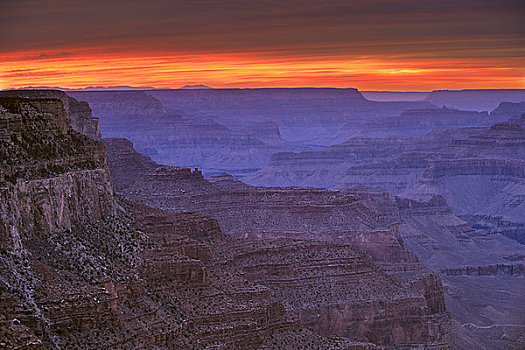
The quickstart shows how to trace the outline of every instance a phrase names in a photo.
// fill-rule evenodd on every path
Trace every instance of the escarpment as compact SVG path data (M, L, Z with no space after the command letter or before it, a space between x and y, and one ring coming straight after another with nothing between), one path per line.
M299 327L297 321L287 315L281 303L271 296L267 288L251 283L239 274L228 273L222 268L211 246L232 239L222 234L216 220L194 214L170 214L114 196L102 144L76 132L69 125L63 102L58 99L29 99L3 96L0 100L1 189L0 304L0 346L8 348L43 349L161 348L172 349L201 349L213 347L224 347L234 349L280 349L289 344L318 349L367 348L353 341L321 337Z
M71 230L72 226L84 218L90 217L95 219L113 215L115 211L112 186L106 161L104 148L102 144L76 132L69 125L62 100L52 99L38 99L34 100L2 97L0 101L1 155L1 172L0 243L2 249L13 250L21 249L22 239L29 239L37 233L44 236L60 230Z
M205 168L208 174L219 174L225 171L241 174L261 168L266 164L271 154L278 151L297 149L297 147L282 139L277 125L273 123L254 123L241 130L229 128L213 119L210 115L197 116L193 114L181 116L181 110L165 108L157 98L151 96L151 92L137 91L103 91L85 92L69 92L73 96L89 103L100 120L101 130L105 137L124 137L132 141L141 152L164 164L191 167Z
M126 183L120 193L137 201L171 211L197 211L216 218L224 232L243 239L233 239L211 246L220 258L221 266L261 285L265 285L273 297L283 303L288 314L299 320L300 324L322 335L336 335L393 347L409 344L431 344L437 348L448 348L444 339L444 327L448 319L444 307L443 292L439 278L420 264L414 256L405 250L397 228L399 219L393 198L377 196L377 200L366 200L357 194L309 188L258 188L249 186L226 174L206 180L198 171L183 168L159 166L154 170L142 166L143 158L138 155L130 156L129 144L118 140L105 140L107 147L113 176ZM123 171L131 166L124 159L139 160L135 173ZM386 215L381 210L391 207L395 215ZM406 314L412 315L411 321L405 324L403 320ZM357 252L355 248L361 249L370 256Z

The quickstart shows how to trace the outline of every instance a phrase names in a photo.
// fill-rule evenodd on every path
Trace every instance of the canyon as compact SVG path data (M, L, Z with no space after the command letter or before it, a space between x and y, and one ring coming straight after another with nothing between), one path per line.
M322 335L334 335L381 344L424 344L447 348L444 332L449 317L445 310L441 283L437 275L425 269L416 257L405 250L395 222L373 210L354 196L333 191L308 188L257 188L247 185L227 174L205 179L197 169L160 166L135 151L130 141L123 139L105 139L110 168L118 192L127 198L172 212L199 212L216 218L223 232L238 238L219 250L227 260L224 264L225 268L241 271L247 278L270 288L271 292L305 327ZM359 316L364 302L371 310L385 310L378 313L371 311L365 326ZM400 313L415 313L413 324L407 324L399 318ZM421 313L409 309L415 304L427 311ZM385 339L384 328L396 328ZM369 254L358 253L354 248ZM138 165L130 170L132 164Z
M128 185L120 188L121 193L136 200L171 211L196 210L216 217L224 230L231 235L257 239L280 238L306 239L317 241L343 243L365 252L381 270L406 285L421 285L427 300L441 299L440 295L444 294L453 316L452 324L448 328L448 342L456 348L505 349L519 342L523 321L516 309L522 306L522 261L525 256L525 247L502 235L471 228L467 222L454 214L444 198L438 195L425 202L395 196L384 190L361 187L347 188L340 191L305 188L260 188L247 185L228 174L211 177L207 180L196 170L158 166L134 151L130 142L123 139L105 139L110 167L116 183L124 182ZM444 290L435 286L436 275L425 269L415 256L432 270L438 272L445 284ZM466 330L463 326L470 318L488 326ZM145 160L148 166L137 166L132 174L125 169L131 164L144 164ZM438 301L434 309L440 310L445 305ZM485 337L492 340L484 343L478 340ZM506 334L507 339L497 340L502 334ZM509 300L505 293L516 296ZM482 299L485 304L475 304Z
M71 96L87 101L100 118L100 128L105 137L123 137L131 140L141 152L164 164L169 165L204 168L207 175L217 175L225 171L238 175L250 173L265 166L271 154L281 151L297 151L311 149L318 149L318 147L298 144L284 140L281 136L279 128L274 122L264 120L245 125L238 129L233 129L221 123L213 116L188 113L181 114L165 107L151 92L137 91L97 91L95 92L70 92Z
M86 91L14 90L0 92L1 209L0 214L0 305L0 347L37 349L58 348L289 349L518 349L524 344L523 293L524 227L525 127L522 91L431 92L408 99L376 93L377 103L354 89L184 89L180 90Z
M0 343L7 348L146 348L157 347L183 349L213 348L336 349L408 348L426 346L447 349L444 330L447 320L439 279L407 255L407 259L422 272L413 278L394 277L381 268L367 255L354 249L350 242L269 237L265 239L240 239L224 233L216 219L189 212L170 213L131 201L114 193L109 169L102 143L72 129L63 100L53 97L30 99L18 97L1 97L2 156L1 271L2 329ZM158 177L188 176L205 181L199 172L186 169L161 167ZM154 163L138 154L139 167L150 168ZM135 176L128 160L136 156L128 153L124 175ZM310 293L309 299L302 299L295 285ZM108 151L108 160L114 159L114 153Z
M224 261L215 248L235 240L223 233L215 219L192 213L171 214L133 202L116 195L113 190L103 144L73 130L70 126L63 101L54 97L33 99L14 97L1 97L0 104L2 167L2 197L0 235L0 283L1 321L0 344L4 348L46 349L77 348L169 348L176 349L233 348L290 349L296 347L326 349L368 349L381 347L348 339L323 337L301 327L297 319L287 313L282 304L271 296L270 290L262 285L252 283L240 274L222 267ZM358 255L353 258L369 266L367 259Z

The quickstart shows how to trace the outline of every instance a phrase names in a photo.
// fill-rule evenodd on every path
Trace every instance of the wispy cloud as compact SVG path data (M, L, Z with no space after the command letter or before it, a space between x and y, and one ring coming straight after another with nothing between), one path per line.
M67 86L104 85L108 82L117 85L139 85L143 82L163 87L185 85L186 81L200 81L216 86L245 86L328 85L365 87L369 89L383 89L391 86L414 89L420 87L452 88L455 81L463 85L454 88L481 87L522 87L525 74L525 28L523 24L524 2L517 0L403 0L336 0L314 1L294 0L226 1L204 0L183 1L161 0L142 1L114 0L72 1L66 0L46 0L42 7L39 0L5 0L0 11L0 55L2 84L10 86L37 84L36 80Z

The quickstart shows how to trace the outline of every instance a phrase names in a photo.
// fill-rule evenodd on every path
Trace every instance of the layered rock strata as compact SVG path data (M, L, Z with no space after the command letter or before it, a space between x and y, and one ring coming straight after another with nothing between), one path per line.
M217 246L220 256L228 256L225 267L239 271L245 256L252 256L242 273L249 279L268 286L275 297L286 305L289 313L300 319L301 323L321 334L332 334L349 337L353 333L352 339L375 342L391 346L407 346L411 343L427 343L437 347L446 347L443 337L443 325L447 322L440 280L420 264L415 257L404 249L395 217L384 215L371 200L362 200L355 194L308 188L253 188L226 174L206 181L200 174L187 169L159 166L153 171L149 170L144 174L126 178L127 184L121 193L135 200L172 211L198 211L216 217L224 232L247 239ZM388 294L378 285L374 288L383 296L371 297L384 301L365 303L375 310L385 310L365 321L357 316L364 300L368 297L342 287L353 274L364 283L370 278L381 281L385 287L390 286L403 295L400 300L387 298ZM122 147L122 158L118 148L125 145L124 141L106 140L113 175L123 173L120 168L123 159L143 159L139 156L129 156L129 147ZM414 316L414 324L401 326L402 319L395 310L408 308L406 313L414 303L427 310ZM303 293L312 293L308 303L293 303L289 300L300 300ZM374 258L374 264L362 254L354 253L351 247L362 249ZM366 265L372 267L363 276L354 269ZM393 331L387 335L381 333L379 324ZM366 327L361 322L378 322ZM366 294L367 287L357 288ZM386 320L382 318L383 312L389 315ZM281 259L281 263L265 263ZM320 302L314 298L325 295ZM341 260L334 255L346 256ZM320 311L324 318L317 318ZM323 328L327 321L331 326Z
M458 349L518 349L524 345L520 337L524 328L522 300L524 296L523 291L523 266L522 262L525 257L525 247L500 234L487 234L485 230L474 229L465 221L455 215L442 196L436 196L426 202L420 202L408 199L396 198L401 222L400 231L407 249L416 254L425 265L439 272L445 288L445 296L447 308L452 314L453 320L448 336L449 343Z
M342 143L331 146L321 151L293 153L275 153L266 167L243 179L247 183L260 186L311 186L325 188L330 188L334 186L346 176L350 169L366 169L366 165L373 167L383 162L390 161L404 154L413 154L417 152L435 152L446 146L453 140L462 139L479 134L487 130L484 128L462 128L464 129L435 130L423 136L407 137L394 137L376 138L354 137Z
M0 345L4 348L47 349L155 348L180 349L228 348L233 349L281 349L290 344L316 349L365 349L371 346L342 339L328 339L299 328L296 321L287 316L282 305L271 296L268 289L251 283L240 275L228 273L220 266L210 244L218 244L232 239L222 234L216 221L196 214L168 214L114 196L102 144L78 133L69 126L63 102L57 99L0 98L1 161L1 178L2 196L0 236Z
M43 98L58 99L62 101L67 117L68 122L74 130L95 140L101 140L101 134L99 128L99 119L92 116L92 112L90 106L85 102L79 101L63 92L58 90L9 90L7 91L0 91L0 97L4 96L7 97L12 96L35 99L38 98Z
M31 100L20 98L0 98L0 126L2 138L0 140L1 163L2 171L0 177L2 203L0 207L0 245L2 249L22 249L22 239L29 239L37 233L44 236L59 230L70 230L74 224L88 217L95 219L114 214L113 191L105 156L104 145L76 132L69 125L62 100L52 99L43 99Z
M252 123L241 130L229 128L212 119L213 114L196 117L189 115L182 117L177 110L168 111L159 100L143 91L98 91L94 92L70 92L71 95L89 103L100 120L101 130L105 138L122 137L130 139L141 152L164 164L204 168L208 174L216 175L225 171L242 174L261 168L267 163L271 154L285 150L294 150L301 146L291 144L281 138L279 127L272 122Z

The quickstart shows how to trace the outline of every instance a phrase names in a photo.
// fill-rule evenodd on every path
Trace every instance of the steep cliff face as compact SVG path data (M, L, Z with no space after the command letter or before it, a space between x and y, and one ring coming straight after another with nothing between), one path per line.
M1 173L0 240L2 249L13 250L22 249L22 239L30 239L36 231L43 236L59 230L71 230L73 224L85 218L90 217L95 219L114 214L112 185L107 167L103 145L77 133L69 126L65 109L61 100L53 99L30 100L21 98L0 98L0 127L2 131L1 146Z
M0 97L5 96L15 96L34 99L37 98L47 98L58 99L62 101L67 117L68 122L74 130L95 140L100 140L101 136L99 128L99 119L92 116L92 112L90 106L85 102L79 101L58 90L12 90L8 91L0 91Z

